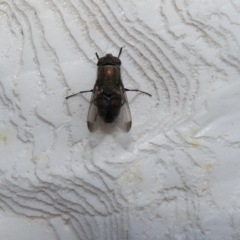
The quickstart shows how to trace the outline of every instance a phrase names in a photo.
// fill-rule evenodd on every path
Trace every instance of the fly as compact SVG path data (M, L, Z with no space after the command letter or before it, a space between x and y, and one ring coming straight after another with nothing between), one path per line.
M120 69L121 63L120 56L122 52L122 47L119 52L118 57L115 57L111 54L106 54L106 56L99 58L98 54L96 53L98 60L97 64L98 68L97 75L97 79L93 89L85 91L81 91L78 93L71 95L65 98L67 99L76 95L88 92L92 92L90 104L88 112L87 121L88 128L90 132L94 131L96 125L96 121L99 115L105 123L112 123L118 118L121 128L128 132L131 128L132 124L132 120L129 105L126 94L126 91L131 91L140 92L149 95L151 98L151 94L137 89L129 89L125 88L121 79L121 73ZM118 116L121 115L121 118Z

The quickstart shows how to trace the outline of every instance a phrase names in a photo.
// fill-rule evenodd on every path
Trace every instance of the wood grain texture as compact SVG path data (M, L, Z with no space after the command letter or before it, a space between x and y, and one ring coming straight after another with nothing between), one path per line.
M43 221L56 239L116 240L133 239L140 240L157 239L240 239L239 212L240 181L239 168L240 141L239 136L240 44L240 5L237 0L225 1L162 1L64 0L0 0L0 196L0 207L3 216L10 214L29 223L36 220ZM105 126L97 133L89 133L86 122L90 94L65 100L66 96L76 92L92 89L96 79L97 64L96 51L100 57L111 52L115 57L123 46L122 60L122 78L126 88L140 89L152 94L152 98L136 93L127 93L133 120L133 125L130 133L123 133L115 125ZM25 239L16 237L0 231L0 239ZM13 226L16 232L22 230Z

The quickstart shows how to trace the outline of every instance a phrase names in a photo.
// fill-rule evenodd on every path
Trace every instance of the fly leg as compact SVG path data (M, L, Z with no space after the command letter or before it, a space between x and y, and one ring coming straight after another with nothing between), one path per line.
M92 90L82 91L81 91L78 93L76 93L66 97L67 100L69 98L75 96L79 94L90 92L93 92L93 88Z
M128 89L124 88L125 91L131 91L140 92L145 94L151 97L151 94L148 93L137 89Z

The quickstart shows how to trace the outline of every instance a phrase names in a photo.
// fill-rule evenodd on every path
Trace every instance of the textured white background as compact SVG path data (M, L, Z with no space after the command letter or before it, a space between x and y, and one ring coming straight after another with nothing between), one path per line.
M68 239L98 240L197 239L221 240L240 239L240 47L240 0L234 0L103 0L0 0L0 239L17 240ZM105 132L89 133L86 124L86 116L89 104L90 94L65 100L65 96L78 91L91 89L96 79L96 51L101 57L108 53L117 54L122 46L122 77L125 87L142 89L152 94L152 98L136 93L128 93L134 126L128 134L121 132L117 127Z

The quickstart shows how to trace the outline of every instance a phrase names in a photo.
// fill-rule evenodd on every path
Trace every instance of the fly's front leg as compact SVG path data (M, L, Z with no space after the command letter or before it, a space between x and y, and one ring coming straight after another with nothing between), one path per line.
M93 88L92 90L82 91L78 92L80 93L73 94L69 96L66 97L66 99L70 98L71 97L76 96L76 95L89 92L93 92Z

